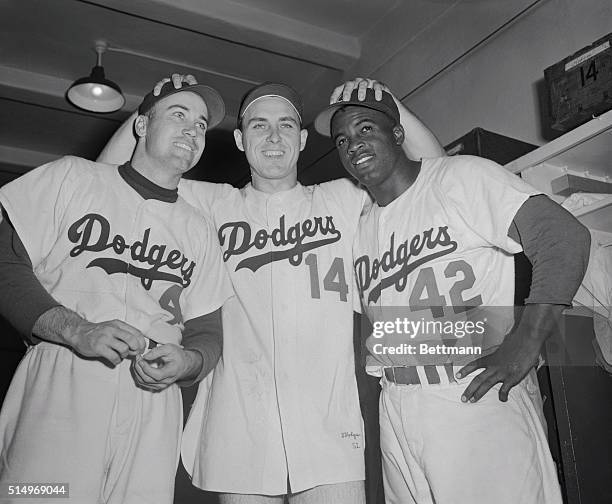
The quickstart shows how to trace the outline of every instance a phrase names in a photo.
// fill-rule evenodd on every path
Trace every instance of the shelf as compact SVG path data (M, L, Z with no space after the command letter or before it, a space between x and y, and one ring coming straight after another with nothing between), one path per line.
M577 209L572 212L584 225L590 228L605 232L612 232L612 196L607 196L607 197L593 204Z
M514 173L521 174L525 180L538 189L552 196L559 203L565 198L552 194L551 181L568 174L608 183L612 182L612 111L609 111L535 150L507 164L505 168ZM583 224L592 229L612 233L612 194L593 204L573 211L574 215L580 219Z
M588 122L533 151L507 164L505 168L514 173L520 173L526 169L544 163L562 168L567 168L571 167L579 172L587 172L591 175L603 177L612 175L612 110Z

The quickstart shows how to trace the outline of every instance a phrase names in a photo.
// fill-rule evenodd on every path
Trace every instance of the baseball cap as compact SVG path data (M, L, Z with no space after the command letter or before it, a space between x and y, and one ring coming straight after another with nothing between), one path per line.
M294 89L287 85L279 83L266 82L251 89L243 98L240 106L237 123L239 128L243 117L249 107L256 101L265 97L278 97L284 99L293 107L297 114L301 124L303 116L303 105L300 95Z
M181 87L177 89L171 82L166 82L162 87L159 95L155 96L152 91L145 96L138 109L138 113L142 115L148 111L160 100L179 92L189 91L198 94L204 101L208 110L208 129L212 128L220 123L223 119L225 115L225 107L224 102L219 93L214 89L208 86L201 84L193 84L183 83Z
M399 124L400 120L399 111L392 96L388 92L382 91L382 100L376 101L374 89L370 88L366 88L366 95L363 101L358 100L358 87L352 91L349 101L339 101L330 105L318 114L314 122L315 131L325 136L331 136L331 121L334 115L340 108L353 105L368 108L379 111L387 115L397 123Z

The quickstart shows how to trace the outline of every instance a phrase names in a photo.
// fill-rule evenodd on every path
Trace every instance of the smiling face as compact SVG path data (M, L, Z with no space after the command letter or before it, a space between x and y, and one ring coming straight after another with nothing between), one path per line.
M261 98L252 103L247 109L242 120L242 126L240 130L235 130L234 134L237 147L244 152L250 165L253 185L257 189L269 192L273 192L289 189L296 185L297 177L297 163L299 154L305 146L307 135L307 131L301 129L300 121L296 111L285 99L279 97L272 96Z
M382 112L364 107L350 105L339 109L332 118L331 125L331 134L344 168L360 182L370 189L376 197L376 193L391 188L399 179L403 179L402 166L403 152L401 147L404 137L403 129L394 123L392 119Z
M136 122L136 132L143 139L147 156L150 162L173 175L181 175L193 167L199 161L205 146L205 134L207 130L208 109L203 99L193 92L186 91L173 94L161 100L144 116L139 116Z

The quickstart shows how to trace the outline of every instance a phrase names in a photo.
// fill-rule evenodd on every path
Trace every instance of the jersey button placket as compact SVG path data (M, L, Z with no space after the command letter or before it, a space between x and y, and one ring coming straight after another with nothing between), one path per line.
M296 338L298 331L296 326L297 320L294 276L297 272L295 267L291 266L287 257L270 263L272 298L274 313L274 324L275 366L274 370L279 412L288 473L292 472L292 453L290 440L296 439L295 426L293 421L297 413L295 402L299 399L292 392L292 386L291 371L297 357ZM268 201L268 232L271 233L280 226L280 220L284 215L285 225L285 234L294 221L284 210L286 206L282 200L282 195L271 195ZM286 250L292 247L291 243L277 248L270 240L270 250Z

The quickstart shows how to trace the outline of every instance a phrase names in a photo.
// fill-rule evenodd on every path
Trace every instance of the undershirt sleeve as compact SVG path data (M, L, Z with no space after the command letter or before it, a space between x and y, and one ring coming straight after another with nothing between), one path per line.
M523 251L533 265L532 279L529 297L525 300L525 304L555 304L571 306L573 298L582 281L587 268L590 248L590 232L570 213L543 194L529 197L518 210L508 230L508 236L522 245Z
M44 288L35 275L30 258L21 240L5 214L0 223L0 283L2 287L0 291L0 313L20 334L27 341L31 343L41 341L32 337L32 330L35 323L41 315L50 309L60 305Z
M182 339L182 344L185 349L194 350L200 353L203 359L203 365L201 370L196 377L190 380L177 382L179 385L185 387L190 386L202 380L216 365L222 353L223 337L221 309L220 308L206 315L200 316L185 322Z

